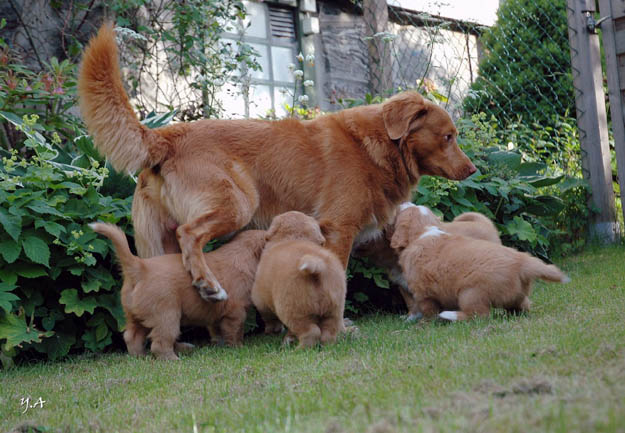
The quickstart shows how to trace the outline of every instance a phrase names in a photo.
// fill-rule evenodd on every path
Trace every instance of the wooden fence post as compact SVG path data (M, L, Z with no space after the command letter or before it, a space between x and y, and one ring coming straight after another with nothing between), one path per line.
M392 89L392 68L390 46L390 42L384 41L382 36L373 36L387 31L388 17L388 6L386 0L363 0L363 18L365 23L365 27L366 36L370 38L368 42L370 85L371 90L374 95L382 95L384 92Z
M584 176L591 186L592 193L589 205L593 205L599 210L591 222L591 235L608 242L615 241L618 230L615 215L615 199L612 182L608 136L607 119L602 82L601 62L598 36L587 29L587 14L595 13L595 0L567 0L567 10L573 79L575 94L577 119L582 157L582 168Z
M606 61L611 116L618 170L621 202L624 220L625 220L625 0L599 0L600 14L607 19L601 25Z

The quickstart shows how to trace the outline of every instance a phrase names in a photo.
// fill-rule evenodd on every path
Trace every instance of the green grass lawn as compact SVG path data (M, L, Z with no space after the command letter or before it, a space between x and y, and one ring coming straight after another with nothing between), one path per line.
M377 316L359 320L360 336L345 337L336 345L318 350L298 351L280 346L279 338L251 337L241 349L203 347L186 356L179 362L160 362L149 358L136 360L124 354L109 354L93 357L77 357L61 362L24 366L0 372L0 428L2 432L28 424L40 427L42 431L207 432L434 432L477 431L509 432L554 431L560 432L625 431L625 247L610 247L587 252L561 263L573 280L569 285L537 283L532 298L534 309L529 316L506 317L499 314L488 320L449 324L431 323L409 324L394 316ZM19 400L30 396L31 404L42 398L45 404L25 411Z

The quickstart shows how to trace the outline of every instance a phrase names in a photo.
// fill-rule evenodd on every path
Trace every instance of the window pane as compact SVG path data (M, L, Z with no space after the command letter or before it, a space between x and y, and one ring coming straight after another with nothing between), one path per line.
M251 85L249 93L249 110L251 119L267 115L268 111L272 109L271 88L265 85Z
M260 65L262 69L261 70L251 71L252 78L270 80L270 69L268 54L268 46L259 44L254 44L250 43L249 45L257 52L259 53L259 56L255 58Z
M273 76L273 81L294 82L294 77L287 67L291 63L295 63L294 53L292 48L280 47L272 46Z
M277 87L274 90L274 103L275 113L278 118L287 116L287 111L285 108L285 103L292 107L293 103L293 88Z
M243 96L240 91L240 88L232 83L227 83L221 87L216 96L221 103L224 110L223 115L224 118L242 118L245 114L245 104Z
M246 9L246 17L243 21L243 29L244 35L249 36L263 38L267 38L266 11L265 5L250 1L243 1Z

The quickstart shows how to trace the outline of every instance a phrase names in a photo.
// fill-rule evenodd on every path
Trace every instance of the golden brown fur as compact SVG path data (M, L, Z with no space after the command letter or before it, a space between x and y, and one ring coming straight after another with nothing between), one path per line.
M467 212L459 215L450 223L443 222L428 208L422 205L416 206L411 203L404 203L399 208L398 214L409 212L413 220L405 222L414 222L415 227L434 225L449 233L456 234L491 242L500 245L501 241L497 229L490 219L478 212ZM359 256L368 258L373 265L387 269L389 273L389 277L398 287L408 309L411 313L408 317L409 321L420 317L414 313L418 310L415 304L413 296L401 271L398 255L389 244L395 230L395 223L386 226L381 235L357 247L354 253ZM408 226L405 233L410 236Z
M504 308L510 311L528 311L530 306L529 296L533 279L540 278L548 281L567 282L568 278L554 265L548 265L530 255L492 242L449 233L434 225L424 225L418 218L419 210L415 207L404 210L398 216L390 246L398 253L400 266L408 287L414 297L414 307L410 314L422 313L426 317L432 317L440 313L442 318L453 320L465 320L474 316L489 316L490 307ZM442 309L459 311L445 311L441 313Z
M475 167L456 144L457 131L448 114L441 108L414 92L403 92L381 104L349 109L307 121L292 119L277 121L247 120L203 120L148 130L139 123L131 109L120 80L114 31L105 24L84 52L79 81L80 104L88 130L94 135L96 147L107 156L117 170L135 171L142 168L149 171L137 188L133 209L133 216L139 255L145 256L166 251L165 240L170 240L167 220L173 220L185 267L191 273L194 284L205 298L219 300L225 297L218 280L202 258L202 247L210 240L238 230L244 226L267 227L274 216L290 210L299 210L319 220L327 240L327 246L346 266L353 240L358 233L369 226L382 227L393 216L395 206L406 199L422 174L437 175L461 180L475 171ZM149 194L142 194L142 184L152 190Z
M316 221L312 218L299 212L287 212L274 218L267 235L267 243L259 264L252 293L252 301L264 320L267 334L280 331L282 322L288 329L286 341L295 336L299 339L299 347L309 347L318 343L334 342L338 333L344 330L343 317L346 288L345 274L341 263L333 253L321 246L325 240Z
M226 344L233 346L241 345L247 309L251 304L251 290L258 262L265 243L266 232L257 230L244 231L227 244L212 252L205 254L205 258L222 282L229 296L226 301L217 303L204 301L193 287L190 276L183 266L180 254L170 254L144 259L134 256L129 249L125 234L117 226L96 222L90 226L97 232L106 236L112 240L124 275L124 282L121 292L121 299L126 318L124 337L129 353L133 355L144 355L146 338L151 338L151 351L159 359L178 359L174 351L185 348L184 344L176 342L182 325L206 326L214 342L223 339Z

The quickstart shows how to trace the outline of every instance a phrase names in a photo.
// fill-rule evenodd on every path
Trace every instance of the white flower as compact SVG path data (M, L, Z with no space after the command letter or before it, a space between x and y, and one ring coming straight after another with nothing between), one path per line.
M508 150L513 150L514 148L514 143L512 142L508 142L507 147Z
M290 63L288 66L289 71L293 72L294 71L296 66L295 65L294 63Z
M294 76L298 79L300 79L302 78L304 74L303 70L298 70L300 69L293 71Z
M312 54L308 54L306 57L306 61L310 63L312 65L314 64L315 56Z
M296 57L296 58L299 62L303 62L304 61L304 57L301 51Z
M303 82L303 86L306 87L310 87L314 86L314 81L312 80L306 80Z
M308 102L309 101L309 97L306 95L302 95L298 97L298 100L299 102L304 104Z

